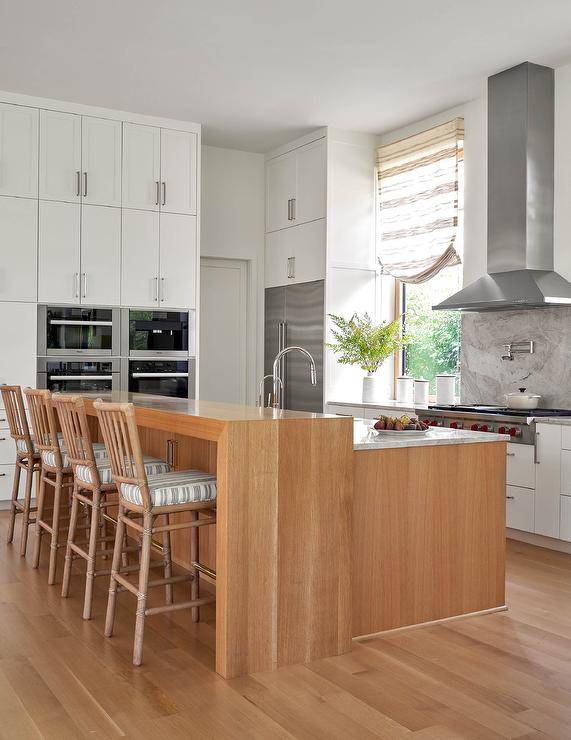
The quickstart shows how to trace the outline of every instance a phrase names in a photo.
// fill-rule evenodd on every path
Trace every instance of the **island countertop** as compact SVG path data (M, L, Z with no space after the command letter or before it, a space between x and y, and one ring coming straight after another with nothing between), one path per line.
M449 445L496 442L505 442L510 441L510 436L501 434L443 428L430 428L424 435L416 437L400 436L397 431L393 434L379 435L375 434L371 427L375 420L354 419L354 450L377 450L397 448L418 447L440 445Z

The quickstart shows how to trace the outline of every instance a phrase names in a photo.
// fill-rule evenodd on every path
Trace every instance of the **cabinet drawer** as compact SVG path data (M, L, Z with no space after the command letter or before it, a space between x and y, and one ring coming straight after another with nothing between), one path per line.
M534 491L527 489L508 485L506 488L506 527L528 532L534 532Z
M16 458L16 453L15 444L10 435L8 429L0 429L0 465L13 464Z
M534 447L531 445L526 445L514 443L507 443L507 473L506 480L508 485L522 487L531 489L535 489L535 480Z
M15 464L9 465L0 465L0 501L6 501L11 499L13 482L15 470ZM25 478L25 474L22 472L20 479L20 495L23 494Z
M347 416L352 416L358 418L363 418L363 407L357 406L348 406L344 405L328 404L327 407L327 413L340 415Z
M562 495L560 498L560 539L568 541L571 541L571 496Z
M562 440L561 445L562 449L571 450L571 426L563 426L562 424L561 429Z

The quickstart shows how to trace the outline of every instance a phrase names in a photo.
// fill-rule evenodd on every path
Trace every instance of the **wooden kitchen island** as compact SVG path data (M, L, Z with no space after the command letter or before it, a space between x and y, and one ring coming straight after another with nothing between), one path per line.
M217 525L201 538L200 560L216 570L216 671L227 678L349 652L354 637L462 614L504 608L505 506L505 441L499 435L465 432L449 433L446 438L438 429L418 448L398 439L396 447L369 434L365 426L351 418L114 392L100 395L104 400L133 401L144 453L167 459L177 469L198 468L217 475ZM182 567L189 567L190 551L187 530L173 535L173 557ZM85 396L89 415L94 416L93 395Z

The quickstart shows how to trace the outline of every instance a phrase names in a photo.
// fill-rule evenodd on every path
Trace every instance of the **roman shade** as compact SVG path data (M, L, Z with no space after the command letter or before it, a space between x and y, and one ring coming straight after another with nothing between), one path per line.
M459 232L459 178L463 161L464 119L458 118L415 135L380 147L377 156L380 214L380 228L379 261L383 274L388 274L405 283L422 283L433 277L445 267L460 263Z

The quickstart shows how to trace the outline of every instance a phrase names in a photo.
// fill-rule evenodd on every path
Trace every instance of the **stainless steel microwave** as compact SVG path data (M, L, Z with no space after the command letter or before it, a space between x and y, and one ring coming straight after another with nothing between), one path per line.
M103 307L38 305L38 356L82 355L103 357L104 356L120 356L120 309Z
M121 344L123 357L155 357L185 358L195 355L195 329L194 325L195 315L194 311L184 311L128 308L122 310L121 323Z

